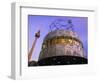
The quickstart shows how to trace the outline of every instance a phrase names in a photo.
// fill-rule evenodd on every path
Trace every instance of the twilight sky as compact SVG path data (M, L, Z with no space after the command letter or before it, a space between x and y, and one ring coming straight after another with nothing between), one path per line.
M87 56L88 52L88 43L87 45L88 39L88 18L86 17L77 17L63 16L45 16L33 15L29 15L28 18L28 35L29 33L28 37L29 41L28 39L29 51L32 46L32 42L34 41L35 37L34 38L35 33L39 30L41 31L40 33L40 37L37 41L36 46L35 44L35 48L32 55L32 60L37 61L38 61L39 54L41 49L43 40L46 35L50 30L50 27L49 27L53 21L58 20L56 19L68 20L68 19L72 20L73 27L75 31L79 36L81 41L82 41L84 48L85 55L87 58L88 54Z

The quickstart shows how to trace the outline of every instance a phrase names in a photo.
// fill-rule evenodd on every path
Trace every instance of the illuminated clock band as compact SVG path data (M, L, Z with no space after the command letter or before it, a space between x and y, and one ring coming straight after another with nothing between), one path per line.
M52 39L50 39L44 42L42 48L43 49L44 49L51 45L61 44L64 45L73 45L71 46L76 45L82 45L81 41L80 41L77 39L69 37L64 37L60 36L62 37L56 37Z

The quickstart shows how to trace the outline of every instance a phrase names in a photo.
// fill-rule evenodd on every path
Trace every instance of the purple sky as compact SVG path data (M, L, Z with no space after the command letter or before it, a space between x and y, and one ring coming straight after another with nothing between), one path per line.
M84 48L85 55L87 58L88 49L87 51L88 47L88 43L87 45L88 40L87 33L88 35L87 31L88 33L88 18L86 17L77 17L63 16L43 16L33 15L29 15L28 18L28 32L29 36L28 34L29 41L28 39L29 44L28 42L29 47L29 51L32 46L32 42L33 42L35 38L34 36L37 31L39 30L41 31L40 35L41 34L40 38L38 39L36 44L35 47L35 48L32 55L34 56L32 56L32 60L33 60L37 61L38 59L42 44L43 40L46 35L50 30L50 27L49 27L51 23L57 19L62 19L64 20L71 19L74 26L73 27L75 31L79 36L81 41L82 41Z

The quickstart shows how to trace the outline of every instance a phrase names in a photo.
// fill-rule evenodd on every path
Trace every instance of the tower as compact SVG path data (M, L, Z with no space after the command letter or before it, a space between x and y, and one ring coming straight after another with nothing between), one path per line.
M32 56L32 53L33 51L38 38L40 37L40 30L36 33L35 34L35 40L33 42L32 47L29 52L28 57L28 61L30 61Z

